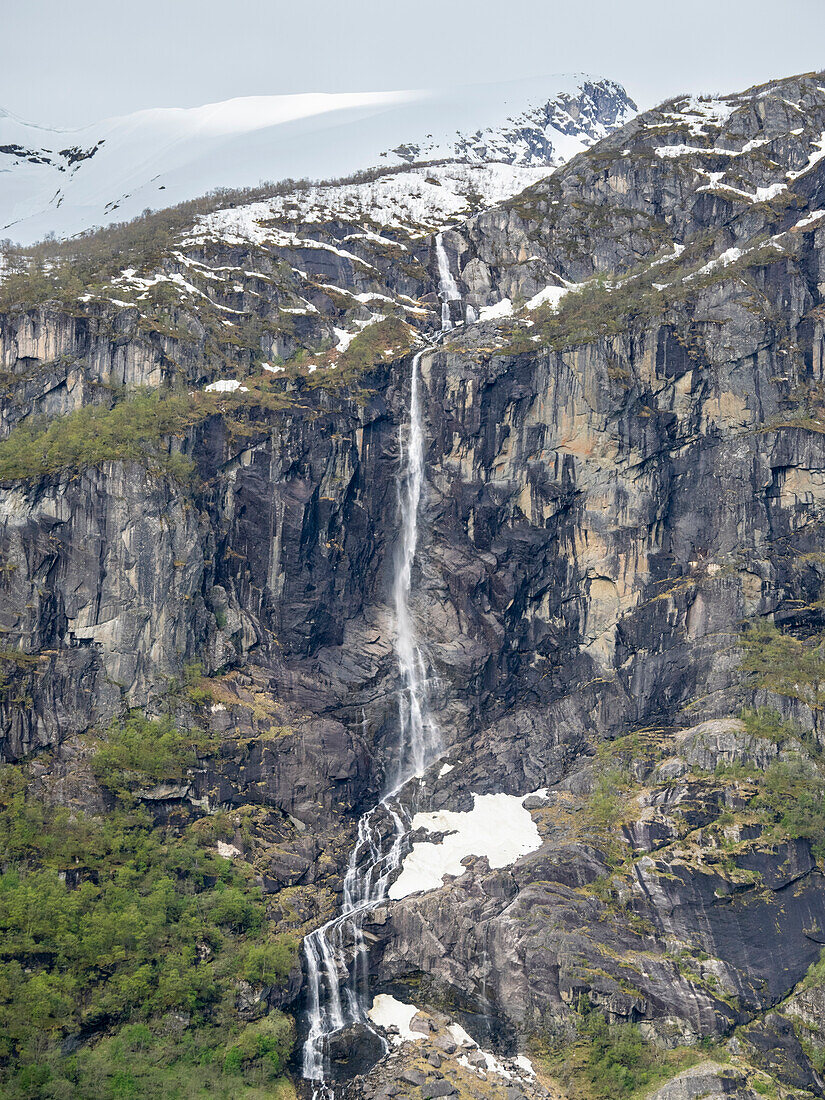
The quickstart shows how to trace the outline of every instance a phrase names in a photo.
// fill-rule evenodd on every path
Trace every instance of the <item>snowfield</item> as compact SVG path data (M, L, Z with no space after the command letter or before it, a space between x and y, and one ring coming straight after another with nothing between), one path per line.
M264 181L347 178L362 169L404 166L415 162L448 160L477 166L495 162L524 169L529 175L514 177L502 169L478 175L483 195L496 201L512 193L520 178L528 182L570 158L634 115L635 106L622 87L608 80L576 74L451 89L245 97L193 108L159 108L105 120L73 131L33 125L0 109L0 234L25 245L53 232L67 237L96 226L132 219L146 209L161 209L219 188L252 188ZM336 205L349 197L378 209L394 210L391 217L412 224L441 186L445 194L435 198L435 225L465 209L472 173L461 180L436 171L434 185L420 179L418 196L405 180L379 186L379 193L337 196ZM328 196L316 196L323 208Z

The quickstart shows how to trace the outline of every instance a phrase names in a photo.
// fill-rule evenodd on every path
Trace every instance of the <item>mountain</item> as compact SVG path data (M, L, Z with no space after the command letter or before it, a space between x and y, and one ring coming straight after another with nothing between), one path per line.
M153 109L97 123L72 132L30 125L0 110L0 233L26 244L51 233L66 236L186 200L220 187L247 187L265 179L342 177L362 169L428 160L446 160L482 164L492 161L537 169L556 166L630 118L636 107L621 85L578 74L448 90L248 97L189 109ZM522 188L525 176L516 174L511 193Z
M455 159L425 165L396 162L345 182L278 186L201 200L76 239L8 251L0 293L0 941L0 1092L11 1097L178 1095L288 1095L290 1075L306 1095L349 1100L635 1100L808 1100L825 1095L825 729L825 74L812 72L722 96L684 95L634 117L559 167ZM529 160L546 116L510 110L513 149ZM541 176L508 196L517 172ZM460 141L491 145L469 126Z

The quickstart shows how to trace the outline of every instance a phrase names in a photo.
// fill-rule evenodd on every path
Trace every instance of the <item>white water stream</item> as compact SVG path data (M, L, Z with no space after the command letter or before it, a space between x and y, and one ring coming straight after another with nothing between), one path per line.
M399 679L398 706L399 733L396 760L388 778L388 788L378 804L359 819L357 838L344 879L342 912L303 939L308 991L307 1008L309 1027L303 1050L303 1076L313 1085L313 1100L330 1100L335 1095L328 1081L330 1036L357 1022L369 1024L369 964L362 929L363 916L387 899L390 885L401 864L410 820L397 795L412 778L420 777L441 752L440 734L429 705L428 668L417 638L410 602L419 530L419 515L425 472L420 369L422 350L411 358L409 421L399 429L400 469L397 488L400 529L392 591L396 625L395 646ZM449 302L462 300L439 233L435 241L442 306L442 332L452 328ZM351 944L350 959L344 960L346 944Z
M461 301L461 293L450 268L449 261L443 242L443 235L439 232L435 238L435 247L440 289L442 331L446 331L454 327L451 315L450 303L454 301Z

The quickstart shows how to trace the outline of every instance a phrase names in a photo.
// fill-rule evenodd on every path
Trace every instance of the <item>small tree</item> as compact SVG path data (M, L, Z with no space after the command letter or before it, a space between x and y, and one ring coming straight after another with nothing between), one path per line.
M742 669L757 674L759 685L775 693L800 700L816 711L825 708L825 639L818 636L804 641L782 632L772 623L763 620L753 625L741 636L740 643L743 650Z

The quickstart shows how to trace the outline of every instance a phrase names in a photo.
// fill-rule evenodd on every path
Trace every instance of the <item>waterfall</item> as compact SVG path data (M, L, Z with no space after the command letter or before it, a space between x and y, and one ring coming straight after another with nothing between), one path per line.
M361 817L343 884L342 912L304 938L304 956L306 961L308 1033L303 1048L303 1077L313 1084L313 1099L335 1095L326 1081L329 1037L357 1021L367 1022L369 965L362 930L362 916L386 899L390 884L402 861L410 817L398 799L402 787L413 777L420 777L441 750L440 732L430 712L427 665L417 638L410 604L414 564L418 541L418 519L424 484L424 438L420 393L420 362L424 351L418 351L411 361L409 419L399 430L400 464L397 492L400 532L396 552L392 594L396 629L395 647L399 680L398 705L399 736L394 765L390 773L388 788L378 804ZM352 941L353 957L342 982L338 960L344 953L346 935Z
M412 775L421 776L427 766L440 751L439 733L429 712L426 668L423 656L417 641L409 604L412 587L412 569L417 547L419 506L424 482L424 442L420 400L420 362L423 352L418 351L412 359L409 422L406 450L401 438L401 465L406 471L403 483L399 480L398 488L401 535L396 559L393 592L396 622L396 652L400 679L399 706L400 737L395 781L398 786Z
M447 254L443 242L443 235L439 232L435 238L435 248L439 280L439 294L442 303L441 307L442 331L447 331L454 326L451 317L450 302L462 300L461 292L451 271Z

